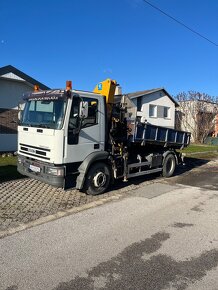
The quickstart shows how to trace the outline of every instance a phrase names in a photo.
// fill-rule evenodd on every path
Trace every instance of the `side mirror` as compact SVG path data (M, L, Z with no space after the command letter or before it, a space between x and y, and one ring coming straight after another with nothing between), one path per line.
M84 119L88 117L88 102L83 101L80 103L79 116L81 119Z
M18 120L20 123L22 116L22 112L24 108L25 104L26 103L18 103Z
M21 111L18 111L18 120L20 123L21 119Z

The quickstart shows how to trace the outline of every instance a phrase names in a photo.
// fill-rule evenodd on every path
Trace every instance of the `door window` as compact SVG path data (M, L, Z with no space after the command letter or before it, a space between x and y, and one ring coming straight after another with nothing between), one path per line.
M82 128L85 128L98 124L98 100L93 98L83 98L83 102L87 104L86 105L88 108L88 113L87 117L82 120Z
M79 134L81 129L89 127L98 124L98 100L93 98L82 98L74 95L73 99L70 115L68 127L68 144L78 144L79 138ZM80 116L81 106L88 108L88 113L86 117L84 117Z

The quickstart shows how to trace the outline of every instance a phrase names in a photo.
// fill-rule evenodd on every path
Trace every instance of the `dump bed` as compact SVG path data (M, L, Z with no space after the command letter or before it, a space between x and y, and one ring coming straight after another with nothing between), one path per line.
M140 122L135 124L134 129L131 133L132 137L132 142L139 142L143 145L149 144L153 144L177 149L181 149L188 146L190 142L190 140L191 134L188 132L180 131L164 127L154 125L146 123L140 123Z

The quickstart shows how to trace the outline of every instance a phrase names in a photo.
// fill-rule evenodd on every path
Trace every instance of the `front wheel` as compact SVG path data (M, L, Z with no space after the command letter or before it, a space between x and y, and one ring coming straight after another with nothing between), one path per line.
M97 162L99 163L95 163L93 166L92 165L88 171L85 182L84 190L85 190L87 194L92 195L96 195L104 193L108 188L109 186L111 177L110 176L110 171L109 166L105 163L101 162Z
M163 167L162 175L165 177L171 177L173 174L175 170L176 164L175 156L172 154L168 154L165 158L164 160Z

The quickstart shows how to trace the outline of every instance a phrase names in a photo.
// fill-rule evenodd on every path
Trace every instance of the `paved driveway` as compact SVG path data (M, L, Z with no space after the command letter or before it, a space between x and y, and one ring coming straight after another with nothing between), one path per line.
M157 181L157 177L153 179L150 177L143 181L141 179L133 183L124 184L120 182L115 185L112 190L104 194L97 196L90 196L75 189L63 191L65 190L55 188L49 185L36 180L27 178L15 181L5 182L0 185L0 237L4 236L34 225L39 224L76 212L105 203L105 202L119 198L131 190Z
M166 180L156 175L132 179L128 184L119 182L115 184L111 191L102 195L96 196L89 196L76 190L69 190L65 191L61 189L57 189L39 181L27 178L25 179L15 181L7 182L0 184L0 237L22 230L22 229L46 222L78 211L99 205L108 201L120 198L129 194L130 192L134 194L134 190L156 182L182 183L185 184L194 180L198 177L199 182L203 183L208 189L211 185L210 180L213 176L213 189L218 188L218 185L215 178L218 170L218 160L213 160L209 162L202 160L193 160L188 160L186 166L180 167L175 177ZM207 181L205 184L205 174L206 174Z

